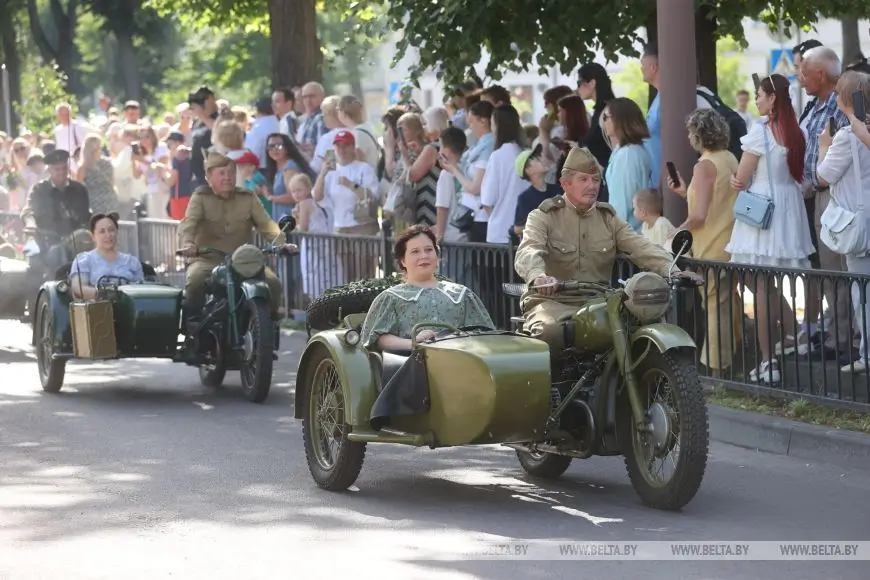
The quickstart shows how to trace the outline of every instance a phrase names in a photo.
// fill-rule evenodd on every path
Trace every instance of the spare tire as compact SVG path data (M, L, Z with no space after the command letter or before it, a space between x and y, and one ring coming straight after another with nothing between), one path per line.
M377 296L385 290L396 285L403 283L403 277L399 274L394 274L388 277L362 280L331 288L327 290L309 304L306 310L307 325L310 330L315 331L327 330L338 327L346 316L354 314L366 313ZM447 280L439 275L436 279Z

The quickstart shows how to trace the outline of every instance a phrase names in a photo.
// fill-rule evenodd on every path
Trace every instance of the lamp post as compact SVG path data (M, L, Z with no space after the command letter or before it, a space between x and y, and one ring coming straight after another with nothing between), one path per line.
M695 36L695 13L694 0L657 0L657 18L660 104L662 164L672 161L687 180L698 155L688 143L685 122L687 115L696 108L697 66ZM667 187L667 172L662 168L662 186L665 216L676 226L685 220L687 213L686 202Z

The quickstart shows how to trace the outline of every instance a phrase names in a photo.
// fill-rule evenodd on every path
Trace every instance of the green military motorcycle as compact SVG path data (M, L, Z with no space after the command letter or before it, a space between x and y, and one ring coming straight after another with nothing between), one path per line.
M75 299L68 279L70 264L58 270L53 280L43 284L37 296L34 317L33 343L36 348L39 374L43 389L48 392L58 392L62 389L67 362L72 359L107 360L126 358L161 358L181 362L189 362L183 351L184 344L195 344L201 382L206 386L219 387L228 370L239 370L245 395L251 402L261 403L267 398L271 386L273 365L280 335L279 323L270 315L270 289L265 280L266 255L281 255L284 249L271 243L261 247L246 245L229 254L202 247L198 253L202 255L219 253L223 259L212 271L206 285L206 301L199 324L185 338L182 317L183 289L159 281L154 269L144 263L145 282L133 283L122 278L105 276L97 282L97 299L84 301ZM288 234L295 228L295 219L285 215L278 224Z
M709 440L707 411L694 361L696 345L683 329L664 322L677 288L696 284L677 275L667 279L642 271L617 288L578 282L561 282L561 290L593 290L596 294L564 325L573 345L552 362L548 346L519 327L511 332L476 328L454 328L438 324L422 324L413 330L412 337L425 327L441 329L435 338L413 345L411 353L374 352L360 345L360 330L365 314L346 316L341 327L313 334L301 358L297 374L295 417L303 423L303 442L310 472L317 485L328 490L343 490L353 485L362 468L367 443L393 443L430 448L501 443L515 449L521 466L530 475L544 479L560 477L573 460L599 456L624 456L629 478L644 503L658 509L680 509L697 494L706 468ZM674 241L677 258L691 248L691 233L681 232ZM524 289L520 284L504 286L508 293L519 297Z

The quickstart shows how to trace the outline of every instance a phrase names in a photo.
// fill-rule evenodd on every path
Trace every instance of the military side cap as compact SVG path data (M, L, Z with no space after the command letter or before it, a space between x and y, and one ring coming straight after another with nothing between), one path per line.
M44 160L46 164L51 165L64 165L68 163L70 156L69 152L65 150L60 149L56 149L45 156Z
M206 172L210 171L215 168L224 167L228 166L232 164L232 160L228 157L224 155L217 152L212 151L208 155L205 166Z
M563 176L568 172L574 171L592 175L600 175L602 172L602 168L592 153L586 148L574 147L569 152L561 172Z

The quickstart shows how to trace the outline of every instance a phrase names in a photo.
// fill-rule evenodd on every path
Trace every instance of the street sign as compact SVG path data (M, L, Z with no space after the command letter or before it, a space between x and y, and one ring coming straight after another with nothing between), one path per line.
M771 50L770 65L769 69L771 74L780 74L786 77L790 82L794 82L797 78L797 73L794 61L794 56L791 49L783 48Z

